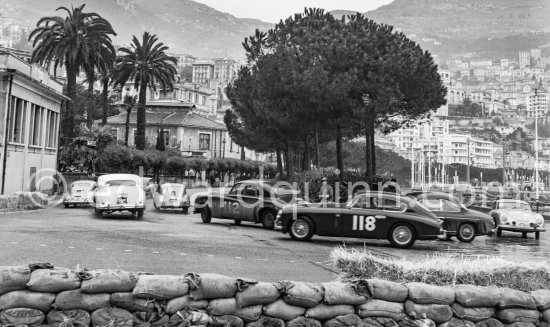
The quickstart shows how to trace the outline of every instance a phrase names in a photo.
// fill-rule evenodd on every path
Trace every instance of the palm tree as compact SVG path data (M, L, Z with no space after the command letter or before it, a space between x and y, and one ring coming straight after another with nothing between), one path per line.
M74 99L76 95L76 77L86 62L89 66L90 54L97 49L97 44L111 44L111 39L109 35L116 35L109 22L96 13L84 13L84 4L76 8L72 7L70 11L66 6L56 9L67 12L67 17L53 16L43 17L37 22L37 26L29 36L29 40L33 40L33 46L32 61L44 65L53 63L54 70L61 65L65 66L67 77L67 94L69 98ZM66 138L72 138L74 134L74 110L73 105L69 100L66 105L64 130Z
M136 148L143 150L146 142L145 135L146 120L145 111L147 89L149 88L155 91L158 84L163 91L172 90L175 79L177 59L164 53L169 48L161 42L158 42L157 36L144 32L141 44L134 35L130 49L123 47L118 50L123 54L117 58L115 84L123 86L130 80L134 80L134 88L139 90L137 120L137 125Z
M128 145L129 134L130 118L132 109L135 107L136 101L136 96L126 95L124 99L123 98L123 102L126 108L127 112L125 124L125 139L124 143L127 147Z

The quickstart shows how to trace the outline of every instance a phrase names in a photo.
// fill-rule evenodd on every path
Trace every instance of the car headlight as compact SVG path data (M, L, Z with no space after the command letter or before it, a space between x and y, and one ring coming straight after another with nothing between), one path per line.
M444 222L444 220L442 219L437 219L438 223L443 224Z
M544 219L542 215L538 214L536 214L535 217L535 223L539 225L540 226L542 226L544 223Z
M507 223L509 218L508 217L506 214L502 214L500 217L500 219L503 223Z

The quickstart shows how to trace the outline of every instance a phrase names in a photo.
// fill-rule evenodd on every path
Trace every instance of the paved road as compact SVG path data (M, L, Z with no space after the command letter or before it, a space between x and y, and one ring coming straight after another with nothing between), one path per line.
M152 201L148 200L148 207L143 220L136 220L128 215L117 214L101 219L94 217L92 208L69 208L56 207L26 212L0 214L0 265L26 264L30 262L49 262L62 267L112 268L168 274L183 274L189 272L214 272L232 276L244 276L265 281L274 281L288 279L312 281L328 281L336 278L336 272L329 260L329 254L334 247L343 244L341 239L315 236L312 242L304 243L293 241L286 235L262 229L259 225L244 223L240 226L235 226L232 221L215 219L209 224L203 224L197 214L184 215L180 212L157 212L152 209ZM345 243L348 249L366 250L383 255L415 257L423 257L438 252L455 254L501 256L509 260L530 261L546 260L550 255L550 234L541 236L541 240L521 239L518 235L505 233L503 238L482 237L469 244L455 242L427 241L417 242L413 248L405 250L392 249L387 241L366 241L346 238Z

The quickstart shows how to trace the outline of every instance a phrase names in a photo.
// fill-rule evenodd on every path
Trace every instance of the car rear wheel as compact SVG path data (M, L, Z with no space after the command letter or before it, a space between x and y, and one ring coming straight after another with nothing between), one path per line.
M205 223L210 223L212 218L211 213L211 212L208 206L205 206L201 211L201 218L204 224Z
M142 219L144 214L144 209L138 209L136 213L137 217L137 219Z
M234 222L235 225L241 225L241 220L239 220L235 219Z
M270 209L264 209L262 212L260 220L264 228L272 230L274 226L276 215L275 211L274 211Z
M70 205L67 203L64 204L65 208L69 208Z
M536 240L540 239L540 232L535 232L535 238Z
M97 218L103 218L103 212L101 210L95 209L95 214Z
M462 242L471 242L475 239L476 235L476 230L475 226L471 223L464 223L459 225L457 232L457 238Z
M309 241L312 237L314 233L314 225L312 221L307 217L298 217L296 220L292 221L289 231L290 235L294 240L303 241Z
M408 248L412 246L416 240L416 235L413 227L408 224L404 223L399 223L394 225L391 229L388 237L390 242L394 247L403 248Z
M189 208L189 206L186 206L182 208L183 214L188 214Z

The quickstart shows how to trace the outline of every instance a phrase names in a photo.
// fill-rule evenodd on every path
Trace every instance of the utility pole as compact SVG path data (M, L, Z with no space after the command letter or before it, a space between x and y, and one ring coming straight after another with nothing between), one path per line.
M535 186L534 184L535 189L535 193L537 204L537 211L538 211L539 189L539 171L538 166L539 168L538 157L538 102L537 89L535 89L535 97L534 99L535 103L534 108L535 106Z
M467 171L466 182L469 183L470 183L470 139L468 136L467 141Z

